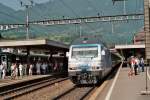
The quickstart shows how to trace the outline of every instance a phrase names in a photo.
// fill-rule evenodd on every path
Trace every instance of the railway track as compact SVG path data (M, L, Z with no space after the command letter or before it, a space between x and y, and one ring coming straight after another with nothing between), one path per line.
M65 92L54 98L52 99L55 100L82 100L86 98L88 97L86 96L88 96L98 87L92 86L93 87L88 87L80 86L82 87L76 86L73 87Z
M33 93L31 94L35 93L35 89L36 90L40 90L38 89L43 90L41 89L46 88L50 86L54 87L56 87L52 89L55 89L53 90L49 88L49 91L53 91L47 93L51 93L51 94L47 94L47 96L50 99L57 100L88 100L95 92L99 86L91 86L93 85L89 86L85 85L79 86L79 85L77 86L73 85L69 88L67 90L68 84L67 86L68 82L64 81L69 79L69 77L64 78L52 77L51 78L43 81L38 82L24 86L22 86L18 88L12 89L8 91L2 92L0 94L0 99L8 100L13 99L17 99L18 97L18 100L19 100L20 96L22 99L22 97L26 98L26 94L27 95L30 97L28 99L30 99L32 98L30 94ZM114 70L109 77L110 78L114 76L118 68L115 68ZM35 94L35 96L39 98L38 95L39 94ZM101 86L106 79L104 79L104 81L100 84ZM54 91L56 92L58 93L54 93ZM65 82L65 84L62 83ZM56 88L58 90L55 90ZM42 94L41 91L40 94ZM48 96L49 95L51 95L51 96ZM58 82L59 84L57 84ZM53 93L53 96L52 94L52 93ZM23 99L25 100L27 100L25 99ZM39 100L41 99L37 99ZM44 100L43 98L42 100ZM59 86L60 85L60 88Z
M6 91L0 93L0 99L8 100L13 99L26 94L33 92L40 89L54 84L57 83L67 80L69 77L65 77L67 78L51 78L47 80L42 81L27 85L16 88Z
M92 94L93 95L95 96L95 92L98 92L96 91L100 89L98 88L101 88L101 92L102 92L102 88L105 88L103 87L107 85L111 78L112 79L114 77L118 70L119 66L117 67L115 67L110 74L107 75L101 82L101 83L95 86L82 86L78 87L80 86L75 86L61 94L54 98L52 99L55 100L87 100L91 99ZM92 100L94 100L93 98Z

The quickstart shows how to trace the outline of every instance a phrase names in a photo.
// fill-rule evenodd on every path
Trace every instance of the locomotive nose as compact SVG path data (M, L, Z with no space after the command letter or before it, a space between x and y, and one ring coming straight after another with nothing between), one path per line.
M84 73L83 76L84 80L85 79L88 77L87 73Z

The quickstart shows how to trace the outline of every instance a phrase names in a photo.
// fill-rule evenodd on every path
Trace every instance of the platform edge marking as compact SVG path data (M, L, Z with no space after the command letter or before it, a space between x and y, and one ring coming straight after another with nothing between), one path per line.
M149 68L148 67L147 74L149 81L150 79Z
M105 98L105 100L110 100L111 95L117 80L121 69L123 64L123 61L122 64L121 64L117 73L115 76L115 79L114 79L112 84Z
M108 83L108 80L104 82L92 95L88 100L96 100L97 96L101 93L104 88Z

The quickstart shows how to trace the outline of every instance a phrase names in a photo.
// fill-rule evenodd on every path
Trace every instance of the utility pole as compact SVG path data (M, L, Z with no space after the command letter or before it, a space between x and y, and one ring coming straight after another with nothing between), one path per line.
M26 39L29 39L29 8L33 7L33 1L31 0L27 0L31 3L25 3L22 1L20 1L21 7L25 7L26 13Z
M111 22L112 28L112 33L114 33L114 24L115 23Z
M82 27L80 23L80 38L82 35Z
M126 15L126 0L124 0L124 7L123 10L124 8L123 12L124 10L124 15Z
M144 0L144 24L145 38L145 55L146 55L145 59L147 60L148 64L148 66L146 66L145 77L145 91L141 91L141 94L144 95L150 95L150 91L148 91L148 68L147 67L149 66L150 62L150 46L149 41L150 43L150 7L149 3L150 5L150 0Z
M123 12L125 16L126 14L126 1L128 0L112 0L114 6L115 2L122 1L123 1Z

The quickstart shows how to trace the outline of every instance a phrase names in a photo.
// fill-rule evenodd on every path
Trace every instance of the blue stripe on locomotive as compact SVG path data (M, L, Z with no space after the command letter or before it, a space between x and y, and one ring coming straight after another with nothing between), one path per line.
M94 46L97 46L101 44L81 44L79 45L72 45L72 47L83 47L92 46L90 47Z

